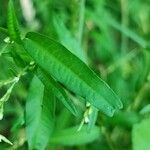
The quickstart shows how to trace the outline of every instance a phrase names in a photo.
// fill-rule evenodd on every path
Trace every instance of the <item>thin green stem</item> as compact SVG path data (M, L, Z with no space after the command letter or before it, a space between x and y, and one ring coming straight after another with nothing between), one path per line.
M85 11L85 0L81 0L80 5L79 19L79 24L78 35L78 39L81 46L83 34L84 23Z
M128 25L128 0L122 0L120 1L121 3L121 23L122 27L127 27ZM121 50L122 54L125 54L127 49L128 41L128 40L125 34L123 32L121 35Z
M2 27L0 27L0 33L5 33L3 34L9 35L8 32L8 30Z
M108 145L110 149L111 150L115 150L114 145L112 142L111 137L110 139L110 135L105 127L102 127L102 131L106 139Z
M120 58L118 58L116 62L112 63L111 65L106 68L107 75L108 74L109 74L113 72L113 71L119 67L122 67L124 64L132 59L137 55L139 51L136 50L138 49L135 49L131 50L131 51Z
M150 89L150 83L149 82L145 82L144 84L139 91L136 97L132 106L132 110L137 110L139 107L142 101L143 95L144 97L145 91L148 91L146 90Z

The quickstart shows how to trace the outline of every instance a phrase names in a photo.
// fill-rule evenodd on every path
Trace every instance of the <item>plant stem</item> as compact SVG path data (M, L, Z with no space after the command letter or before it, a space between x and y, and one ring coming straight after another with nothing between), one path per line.
M122 27L127 27L128 25L128 0L120 0L121 6L121 23ZM121 50L122 54L125 54L127 49L128 41L128 40L125 34L123 32L121 35Z
M115 150L114 146L111 140L110 135L107 131L108 130L104 127L102 127L102 132L103 132L106 139L108 145L110 149L111 150Z
M8 30L2 27L0 27L0 33L4 33L4 34L8 35Z
M79 19L79 23L78 36L79 43L81 46L83 33L84 24L85 10L85 0L81 0L80 5Z
M140 105L142 101L142 98L145 93L146 90L149 89L150 89L150 85L149 82L145 82L144 84L139 91L136 97L132 106L133 111L134 110L137 110Z

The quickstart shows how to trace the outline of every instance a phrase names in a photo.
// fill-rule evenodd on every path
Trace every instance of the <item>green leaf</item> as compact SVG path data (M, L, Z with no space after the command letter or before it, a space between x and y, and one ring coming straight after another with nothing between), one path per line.
M122 104L118 97L116 95L108 85L102 80L84 63L78 58L74 55L62 45L59 43L49 38L37 33L31 32L26 35L26 38L22 41L24 45L25 50L30 54L38 65L54 77L58 81L62 83L66 88L79 95L83 97L93 105L100 110L106 114L110 116L112 116L113 115L115 110L121 108L122 108Z
M150 128L149 130L150 124L150 118L146 118L148 119L144 119L141 123L137 124L136 123L133 127L132 134L133 150L145 150L143 149L148 150L150 147Z
M56 30L57 33L59 37L60 42L69 50L75 55L82 60L82 61L87 62L86 58L86 54L85 53L81 47L79 43L71 33L66 27L62 20L60 19L62 18L55 17L54 19L54 23Z
M44 86L40 80L35 76L34 76L33 80L32 80L27 99L26 106L26 128L27 138L28 142L29 150L35 149L40 150L44 150L46 146L53 131L54 125L54 99L55 101L54 95L49 92L47 92L47 89L44 89Z
M141 109L143 110L140 110L140 114L143 114L150 113L150 104L148 104Z
M15 63L19 66L23 68L27 66L28 64L29 66L29 64L32 60L32 59L29 54L25 51L24 52L24 48L22 47L23 46L16 43L13 43L9 46L11 46L11 56L12 56Z
M100 137L100 131L99 127L96 127L96 126L92 128L91 132L87 132L87 127L85 124L80 131L77 131L78 127L73 127L59 131L55 133L54 134L50 140L50 143L55 144L59 144L67 146L80 145L92 142Z
M7 22L8 30L9 35L12 40L17 41L19 42L20 40L20 33L17 20L13 4L12 0L9 0L8 9L8 14L7 18L8 16L7 20L8 18Z
M39 78L47 88L51 92L60 100L61 100L64 105L65 105L67 109L75 115L77 115L77 111L75 106L74 104L69 98L61 86L62 85L60 85L49 75L44 71L38 68L37 71L37 75Z

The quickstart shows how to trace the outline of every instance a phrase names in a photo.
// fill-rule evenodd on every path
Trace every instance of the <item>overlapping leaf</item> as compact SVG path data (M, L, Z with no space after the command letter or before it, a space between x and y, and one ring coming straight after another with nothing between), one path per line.
M87 62L86 55L82 48L81 47L79 43L75 38L75 37L72 36L71 32L67 29L65 25L61 19L62 18L59 18L55 17L54 19L54 23L56 30L57 33L60 41L63 45L75 55L82 60L82 61Z
M84 63L74 55L62 45L59 43L49 38L39 34L37 33L31 32L26 35L26 37L22 42L24 45L25 50L31 55L37 64L47 72L53 76L56 80L60 82L67 88L76 94L77 94L83 97L93 105L100 110L106 114L110 116L112 116L115 110L121 108L122 104L118 97L116 95L108 85L102 80Z
M44 88L44 86L40 80L35 76L32 81L31 84L29 91L29 92L26 105L26 129L27 137L29 148L29 150L36 149L40 150L44 150L46 146L53 131L54 125L54 101L54 96L51 92Z
M64 105L65 105L67 109L75 115L77 115L77 111L75 106L71 100L69 98L61 86L62 85L60 85L49 75L47 75L47 73L39 68L37 70L37 75L39 78L47 88L50 91L60 100L61 100Z

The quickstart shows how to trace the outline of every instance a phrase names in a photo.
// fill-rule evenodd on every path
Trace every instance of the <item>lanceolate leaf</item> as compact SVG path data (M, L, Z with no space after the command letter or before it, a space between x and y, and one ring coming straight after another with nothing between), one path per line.
M37 64L54 77L60 82L73 92L83 97L93 105L100 110L106 114L110 116L112 116L115 110L121 108L122 104L118 97L116 95L107 84L103 81L84 63L79 59L63 46L57 42L49 38L44 36L37 33L36 33L31 32L26 35L26 38L22 41L24 45L25 50L31 55Z
M22 67L24 67L29 63L30 59L24 50L22 50L22 45L16 44L19 43L20 43L21 39L20 34L19 27L16 16L15 11L12 0L9 0L8 9L8 14L7 19L8 19L7 21L8 31L7 30L4 32L8 32L9 37L10 36L11 41L14 41L12 42L11 43L12 50L11 52L11 56L12 54L14 61L15 59L16 64Z
M87 127L85 124L80 131L77 131L77 128L79 127L73 127L66 129L65 129L61 131L59 130L58 132L56 131L50 140L50 143L57 144L65 145L68 146L79 145L89 143L99 138L100 134L100 129L97 127L96 126L91 129L91 132L87 132Z
M38 150L44 150L46 146L53 131L54 125L54 98L53 94L52 94L45 89L44 90L44 86L40 80L35 76L32 81L31 84L29 91L29 94L27 98L26 107L26 128L27 138L28 142L29 150L37 149Z
M44 93L43 102L42 106L41 119L39 123L39 129L37 130L38 132L36 138L35 149L40 150L45 150L45 148L49 141L50 137L51 137L54 130L55 125L55 121L54 117L55 113L55 96L52 94L51 93L48 89L44 88Z
M47 88L51 92L60 100L61 100L64 105L65 105L67 109L73 113L75 115L77 115L77 111L75 106L71 100L69 98L61 86L62 85L60 85L49 75L44 71L39 68L37 70L37 75L39 78Z
M7 24L8 28L8 32L11 39L15 41L18 41L19 43L20 39L20 33L17 20L15 13L15 12L12 0L10 0L8 6L8 17L7 15L8 19Z
M59 39L63 45L75 55L82 60L82 61L87 62L86 57L86 55L80 45L78 41L77 43L77 40L72 36L70 32L66 27L62 20L60 19L62 18L55 17L54 19L54 23L56 30L56 31L58 35Z

